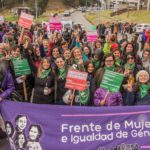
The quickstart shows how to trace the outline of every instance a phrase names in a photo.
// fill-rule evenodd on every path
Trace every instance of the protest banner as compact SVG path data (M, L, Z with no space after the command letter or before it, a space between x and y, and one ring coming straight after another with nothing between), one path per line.
M22 12L19 19L18 24L18 26L25 28L26 28L30 29L31 27L34 16L32 15L27 14Z
M8 101L4 100L0 105L0 109L6 126L6 131L9 137L8 139L11 143L11 147L19 149L18 142L23 141L24 142L20 143L24 150L29 150L30 147L37 147L41 150L59 150L57 149L66 150L107 150L121 149L128 150L137 150L150 149L150 106L130 106L123 107L119 106L115 107L102 107L100 110L99 107L75 107L47 105L41 105ZM24 140L19 140L22 136ZM19 135L23 135L20 137Z
M86 35L87 37L87 41L90 42L96 42L98 40L98 36L96 31L88 31Z
M31 74L31 70L28 63L27 59L21 59L13 61L13 65L16 77L17 76L27 75Z
M50 31L59 30L59 31L62 30L62 25L61 20L57 17L53 17L52 18L51 17L49 22L50 30Z
M4 23L4 17L2 16L0 16L0 24Z
M123 74L122 74L115 72L107 70L106 70L101 83L100 86L101 87L107 90L112 93L117 92L120 90L120 87L124 78Z
M75 90L84 91L87 84L87 78L88 74L86 72L82 72L75 70L69 70L67 76L66 83L65 87L71 89Z

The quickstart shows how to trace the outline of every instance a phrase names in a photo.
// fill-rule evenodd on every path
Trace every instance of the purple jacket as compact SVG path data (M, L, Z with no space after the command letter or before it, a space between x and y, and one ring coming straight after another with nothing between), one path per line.
M0 86L2 87L0 88L4 91L0 94L0 97L2 97L2 99L9 99L9 98L13 92L15 88L12 75L11 74L9 71L6 71L4 77L4 78Z
M99 88L95 91L94 96L94 100L93 98L94 102L94 105L99 106L100 106L100 102L106 98L104 106L119 106L123 105L123 100L122 96L120 92L112 93L108 93L108 91L102 88Z

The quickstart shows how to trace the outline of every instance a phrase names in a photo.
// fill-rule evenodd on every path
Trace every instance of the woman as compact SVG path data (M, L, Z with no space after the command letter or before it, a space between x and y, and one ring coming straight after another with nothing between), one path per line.
M133 86L132 84L129 80L128 82L126 90L125 88L126 92L125 103L127 105L149 105L150 103L150 90L149 75L146 70L142 70L138 72L136 76L136 82Z
M150 49L145 49L142 54L142 64L143 68L147 68L150 64Z
M63 56L65 59L66 65L71 66L71 51L68 49L67 49L63 51Z
M65 88L66 78L68 69L66 65L65 64L65 60L63 56L58 56L60 57L57 57L55 62L56 62L55 78L55 104L59 104L60 106L60 104L65 105L65 103L63 101L63 97L67 91L68 89Z
M58 47L54 47L51 52L51 58L50 56L51 62L51 67L54 69L56 66L55 62L56 58L60 55L60 52Z
M83 55L83 61L85 62L89 60L91 60L91 51L90 47L86 46L83 47L83 52L82 57Z
M24 150L26 148L27 140L24 133L20 133L16 135L16 138L15 142L17 149L18 150Z
M92 91L92 86L95 72L95 67L93 62L91 61L89 61L85 63L85 69L88 74L88 80L89 88L87 89L89 93L87 101L87 105L92 105L92 93L91 95Z
M37 71L37 75L35 71L35 85L34 90L33 103L42 104L52 104L54 103L53 98L54 100L54 76L53 71L51 67L50 60L47 58L43 58L41 61L40 65Z
M115 59L113 55L114 54L107 54L104 58L104 64L102 68L99 68L95 74L93 82L93 86L92 89L93 93L94 93L96 89L100 87L100 84L103 78L103 76L105 72L105 70L113 71L115 72L122 73L122 69L120 67L116 67L115 63Z
M134 83L135 77L138 71L142 69L142 66L141 66L136 63L136 59L134 53L127 53L125 57L125 58L124 73L126 78L125 78L124 82L126 82L128 80L132 80L133 84Z
M123 62L123 60L121 58L121 51L118 49L114 49L113 52L113 54L115 58L115 65L119 67L121 67Z

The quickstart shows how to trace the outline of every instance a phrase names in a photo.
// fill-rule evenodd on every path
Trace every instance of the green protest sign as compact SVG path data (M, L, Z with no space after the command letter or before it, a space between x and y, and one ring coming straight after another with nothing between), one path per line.
M27 75L31 74L31 71L27 60L25 59L19 59L21 60L17 60L13 61L13 64L16 77L17 76Z
M91 30L94 31L96 30L96 26L92 25L94 26L91 26Z
M124 77L122 74L115 72L107 70L106 70L101 83L100 86L101 87L108 90L108 91L112 93L117 92L120 90L120 87L123 81Z

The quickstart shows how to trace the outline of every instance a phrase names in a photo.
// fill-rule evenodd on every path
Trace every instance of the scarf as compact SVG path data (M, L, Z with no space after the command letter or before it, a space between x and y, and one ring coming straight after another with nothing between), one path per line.
M140 90L141 98L143 98L148 94L150 87L150 85L141 84L140 86Z
M4 58L5 56L5 54L0 54L0 58Z
M135 67L135 63L131 64L128 64L128 62L125 66L126 69L133 70Z
M93 58L93 61L91 62L93 62L96 69L99 67L100 63L100 61L98 60L94 60Z
M66 68L61 68L60 70L59 68L59 73L62 79L65 79L67 75L67 73Z
M105 67L105 70L114 71L115 71L115 66L107 67L105 65L104 69Z
M74 59L75 64L78 64L79 59L78 61L78 59Z
M21 57L14 58L16 57L11 56L11 61L14 62L21 59Z
M51 71L51 69L43 70L45 69L43 69L40 76L41 79L46 78Z
M89 97L89 89L83 91L79 91L80 103L84 105L88 103Z
M120 67L121 65L121 59L117 59L115 62L115 65Z

